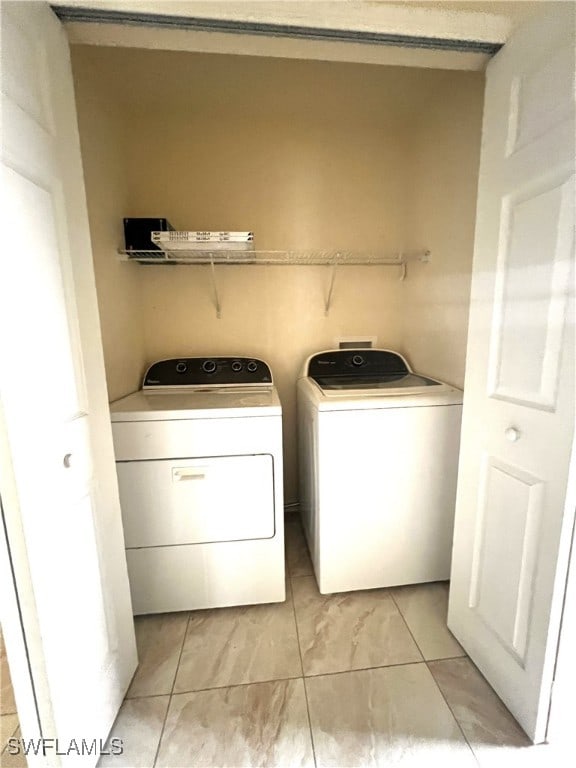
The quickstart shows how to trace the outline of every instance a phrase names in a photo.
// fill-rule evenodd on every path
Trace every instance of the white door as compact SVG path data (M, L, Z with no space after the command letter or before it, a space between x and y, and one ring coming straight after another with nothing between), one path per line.
M574 512L566 503L568 472L574 432L574 319L573 288L574 160L574 27L572 3L522 28L488 66L473 275L449 617L449 626L533 741L544 741L545 737Z
M77 744L106 738L136 666L136 651L108 409L68 43L62 27L46 3L2 3L2 207L0 277L0 425L10 461L3 455L0 479L6 525L16 574L26 561L31 588L21 585L22 622L37 620L41 642L31 639L29 650L43 737L58 738L61 752L74 739ZM55 757L53 748L36 764L96 765L97 753L79 760L72 745L70 757ZM19 676L13 681L18 698Z

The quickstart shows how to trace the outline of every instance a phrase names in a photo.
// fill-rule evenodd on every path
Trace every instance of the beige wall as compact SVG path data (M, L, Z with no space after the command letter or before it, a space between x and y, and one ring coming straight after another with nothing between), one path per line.
M481 133L483 94L483 80L465 82L446 73L437 73L438 99L429 102L425 118L414 125L408 167L411 184L409 196L409 228L415 243L431 248L432 258L430 265L414 264L409 267L409 276L403 285L402 345L415 370L422 371L460 387L464 385L464 375L475 218L475 210Z
M123 237L122 219L128 209L128 182L126 170L126 124L124 112L117 100L109 98L105 87L99 87L97 71L80 57L73 55L76 96L92 245L109 399L114 400L140 387L145 357L140 284L140 273L130 264L121 263L115 255Z
M230 56L76 47L73 56L78 88L103 90L108 102L123 105L126 143L122 151L127 170L128 204L121 212L106 203L93 224L93 238L117 225L123 215L167 217L180 229L254 229L259 248L335 249L342 248L393 250L422 245L440 248L433 265L414 267L414 277L424 285L434 267L435 304L429 311L450 319L448 332L458 338L466 319L471 246L464 227L458 248L445 250L453 227L453 203L470 218L474 209L475 179L461 176L475 173L482 77L474 73L453 73L344 64L254 59ZM112 270L133 270L134 282L99 281L101 310L111 328L119 316L118 292L130 297L126 305L142 329L144 356L148 362L168 355L241 354L260 356L271 363L284 407L286 501L296 500L295 378L306 355L333 345L337 336L375 335L380 346L402 349L429 363L419 346L413 323L405 317L424 296L398 281L397 267L344 267L339 269L330 316L324 316L324 299L330 281L327 267L220 267L217 272L222 301L222 319L216 319L208 267L109 266L116 243L94 249L99 270L111 277ZM414 212L426 210L425 164L436 169L424 135L428 130L435 141L446 133L445 147L456 141L461 150L443 159L454 188L441 188L445 201L439 223L423 213L423 223ZM430 343L437 346L442 362L429 371L457 382L462 378L463 362L458 352L452 359L436 335ZM450 101L450 114L471 113L457 125L427 106L433 91L442 102ZM105 169L86 179L93 203L106 195ZM84 114L80 129L91 136L82 149L97 156L98 129ZM106 359L111 381L117 380L119 360L110 349ZM450 278L455 271L461 276L456 295Z

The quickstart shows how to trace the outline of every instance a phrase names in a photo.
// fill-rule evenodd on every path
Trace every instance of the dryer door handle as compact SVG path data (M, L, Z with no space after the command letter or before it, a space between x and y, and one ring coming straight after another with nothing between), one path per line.
M198 480L205 479L207 467L203 466L195 466L193 467L173 468L172 473L172 478L174 482L179 482L189 480Z

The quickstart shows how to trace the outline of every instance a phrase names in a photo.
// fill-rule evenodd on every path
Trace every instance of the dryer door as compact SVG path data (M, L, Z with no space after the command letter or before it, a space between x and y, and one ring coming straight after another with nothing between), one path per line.
M122 512L127 549L149 547L272 538L275 532L274 510L273 456L266 454L259 455L121 462L117 464Z

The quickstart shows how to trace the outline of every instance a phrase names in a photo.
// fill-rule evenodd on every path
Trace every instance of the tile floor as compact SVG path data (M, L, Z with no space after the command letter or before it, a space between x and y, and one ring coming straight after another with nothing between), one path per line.
M123 738L124 755L103 757L98 765L116 768L179 768L261 766L297 767L362 766L521 768L555 767L574 764L552 759L547 747L533 747L446 627L447 584L439 583L327 596L319 595L300 524L293 520L286 524L287 594L286 603L143 617L135 619L140 663L110 737ZM19 728L2 643L2 746ZM0 764L8 768L23 765L3 751Z
M287 564L287 603L136 618L136 629L141 663L111 735L124 740L125 755L101 758L100 766L143 768L175 768L227 766L404 766L416 768L439 765L447 768L537 766L548 761L545 747L529 747L529 741L446 628L447 585L442 583L323 596L318 593L300 524L293 520L286 524Z
M27 759L22 755L11 756L8 752L7 743L10 738L19 738L20 733L18 717L4 643L1 628L0 631L0 766L7 768L25 768Z

